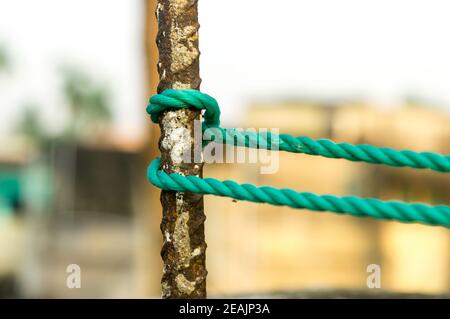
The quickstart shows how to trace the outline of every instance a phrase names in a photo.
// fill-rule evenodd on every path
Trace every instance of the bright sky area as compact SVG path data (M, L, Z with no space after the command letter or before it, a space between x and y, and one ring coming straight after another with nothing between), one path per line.
M411 92L438 102L450 111L450 43L448 39L450 2L443 0L314 0L235 0L219 1L199 0L201 31L200 30L202 90L218 98L222 106L223 122L231 124L252 98L260 99L286 96L345 97L359 96L386 104L393 104ZM61 94L58 70L59 66L67 63L81 67L111 88L116 127L121 133L133 138L143 134L150 123L145 114L146 99L144 85L143 0L1 0L0 5L0 42L6 46L12 58L12 67L9 73L0 76L0 135L7 135L27 101L36 101L48 126L56 130L63 124L65 115L61 107L64 102Z

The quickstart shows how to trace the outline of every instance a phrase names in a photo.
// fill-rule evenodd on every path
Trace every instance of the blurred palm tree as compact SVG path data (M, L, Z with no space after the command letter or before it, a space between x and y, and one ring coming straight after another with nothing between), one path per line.
M21 135L28 139L35 147L40 148L49 140L49 136L39 116L39 107L31 103L24 106L24 110L19 119L19 121L16 127L16 132Z
M99 137L109 126L112 119L112 115L109 106L109 92L105 87L96 83L85 73L78 69L71 67L66 67L62 69L63 79L63 93L69 105L72 117L67 134L69 138L77 140L95 136Z
M9 65L9 59L7 53L7 51L4 46L0 45L0 71L3 71L7 69Z

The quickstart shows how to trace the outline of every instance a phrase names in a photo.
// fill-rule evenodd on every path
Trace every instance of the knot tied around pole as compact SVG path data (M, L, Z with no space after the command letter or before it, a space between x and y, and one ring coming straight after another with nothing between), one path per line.
M150 182L159 188L166 190L223 196L235 199L295 208L301 208L316 211L324 211L370 217L377 219L396 220L402 222L416 222L431 225L439 225L450 228L450 206L444 205L433 206L420 203L407 203L396 201L383 201L372 198L361 198L353 196L338 197L331 195L318 195L306 192L299 192L289 189L279 189L268 186L258 187L252 184L239 184L233 181L222 181L211 178L202 178L195 176L186 176L174 173L169 174L159 169L160 159L155 159L147 171ZM169 89L151 97L147 110L153 122L159 123L161 113L169 109L192 108L199 110L205 110L204 115L203 130L216 127L222 136L221 140L212 139L219 143L255 148L271 149L271 145L268 141L274 139L278 141L279 150L283 151L313 155L317 155L330 158L338 158L369 163L400 167L409 167L419 169L429 169L445 173L450 173L450 156L429 152L416 152L408 150L396 150L388 148L382 148L367 144L354 145L347 143L337 143L324 139L314 140L305 136L296 137L286 134L277 135L273 134L267 136L256 132L244 133L237 129L225 129L220 127L220 110L217 101L207 94L194 90L181 90Z
M150 100L146 110L154 123L159 123L160 114L169 109L193 108L199 110L205 110L203 115L204 119L204 126L209 127L219 127L220 123L220 109L217 101L212 97L199 91L191 89L185 89L181 90L175 89L167 89L159 94L153 95Z

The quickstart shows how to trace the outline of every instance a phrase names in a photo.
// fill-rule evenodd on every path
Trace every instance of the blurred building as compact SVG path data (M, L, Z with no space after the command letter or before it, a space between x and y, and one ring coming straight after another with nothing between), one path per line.
M115 147L84 146L76 144L64 143L53 145L50 150L49 169L53 191L53 200L49 208L49 213L34 211L35 214L46 214L45 218L29 219L30 235L34 240L28 242L28 250L41 252L27 259L27 265L23 270L25 295L43 295L49 297L123 297L131 294L133 289L134 257L134 249L133 196L137 153ZM78 265L82 271L84 289L68 289L65 282L68 275L67 267L72 264ZM29 269L34 269L33 273L29 275Z
M37 153L17 156L28 161L0 162L0 197L8 206L0 211L0 242L2 247L0 257L0 296L5 297L19 296L32 297L124 297L134 295L136 283L134 278L136 265L135 197L136 187L134 183L140 174L139 155L135 150L113 146L92 146L63 142L55 142ZM76 264L82 269L83 289L67 289L66 280L68 275L67 267L72 264Z
M19 297L17 270L22 251L20 247L23 234L23 225L21 217L23 216L25 199L24 193L25 187L22 174L26 163L24 159L27 153L23 145L16 140L2 140L2 145L14 145L12 148L0 147L0 250L0 297Z

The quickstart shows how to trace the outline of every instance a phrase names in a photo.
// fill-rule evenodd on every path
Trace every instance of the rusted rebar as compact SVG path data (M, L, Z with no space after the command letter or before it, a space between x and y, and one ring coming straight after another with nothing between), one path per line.
M162 298L206 298L206 278L205 253L206 247L204 231L205 216L203 206L203 197L197 194L168 191L162 191L161 198L163 213L161 228L164 238L164 242L161 254L164 264L162 282ZM198 23L197 0L158 0L156 10L158 25L157 44L159 51L159 58L158 69L160 80L158 87L158 93L169 88L187 89L199 89L201 81L199 74ZM166 111L160 119L161 136L159 142L159 146L161 153L161 168L168 173L176 172L185 175L191 175L202 176L202 163L194 163L194 120L199 120L201 116L199 111L188 109ZM185 161L186 155L192 159L190 162Z

